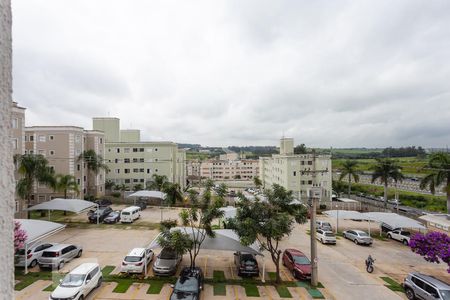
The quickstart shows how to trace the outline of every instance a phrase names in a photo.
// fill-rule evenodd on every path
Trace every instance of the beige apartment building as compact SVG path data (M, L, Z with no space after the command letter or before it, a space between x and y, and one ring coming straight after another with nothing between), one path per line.
M21 155L25 153L24 141L25 115L25 108L21 107L15 102L12 103L11 118L11 138L13 155ZM15 218L21 218L26 217L27 214L23 212L25 205L24 200L19 197L16 192L15 201ZM14 172L16 183L20 179L17 169L17 165Z
M161 142L141 141L140 136L140 130L134 129L120 130L120 119L107 117L93 118L93 129L105 132L105 161L111 171L107 175L107 180L111 180L116 184L126 184L131 188L139 184L145 187L147 182L152 179L153 174L165 175L170 182L178 183L184 189L186 181L186 166L185 168L186 155L185 151L178 148L177 144L172 142Z
M54 169L55 174L68 175L74 176L79 187L79 195L74 192L70 192L68 198L78 198L82 199L86 196L98 197L104 195L105 175L105 170L100 170L97 175L88 170L85 162L79 160L79 156L86 150L92 149L99 155L103 156L105 151L104 135L102 131L88 130L75 126L34 126L25 128L24 143L25 141L25 154L39 154L44 156L48 161L50 167ZM50 188L44 185L36 184L30 205L36 204L50 200L57 197L63 197L63 193L54 191Z
M258 160L242 159L244 160L222 160L209 160L201 162L200 169L200 174L201 178L207 178L215 180L233 180L237 179L246 180L251 180L259 174L259 164Z
M315 185L322 186L322 200L331 201L332 185L331 155L315 155L315 166L314 163L314 154L294 154L294 140L291 138L282 138L280 141L280 154L275 154L270 157L260 157L259 162L259 176L262 181L265 188L269 187L273 184L278 184L289 190L292 190L299 199L307 199L311 188Z

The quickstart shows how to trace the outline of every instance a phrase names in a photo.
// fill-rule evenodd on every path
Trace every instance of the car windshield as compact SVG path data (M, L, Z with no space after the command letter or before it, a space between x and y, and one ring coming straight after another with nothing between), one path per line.
M409 232L405 231L404 230L401 234L405 236L409 236L412 234Z
M310 263L309 259L307 257L303 256L293 256L294 260L294 261L296 264L305 265L309 265Z
M359 236L368 237L368 234L364 232L358 232L358 234Z
M193 277L182 277L177 280L177 281L174 288L177 292L197 292L198 290L198 282L197 278Z
M442 297L442 299L446 300L450 300L450 290L440 290L440 293Z
M325 235L325 236L330 237L334 237L334 233L330 232L326 232Z
M66 275L60 284L61 287L78 287L82 285L86 276L87 275L79 274L69 274L67 275Z
M127 262L137 262L141 261L142 258L139 256L126 256L124 260Z
M324 222L323 225L325 227L331 227L331 224L326 222Z

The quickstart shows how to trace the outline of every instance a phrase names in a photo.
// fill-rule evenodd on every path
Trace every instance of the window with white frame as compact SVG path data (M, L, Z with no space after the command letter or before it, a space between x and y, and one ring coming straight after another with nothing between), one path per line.
M39 135L39 142L46 142L46 136L44 135Z
M55 151L53 150L49 150L49 155L51 156L55 155Z
M54 140L54 136L53 135L49 135L49 140L53 141Z
M15 137L13 140L12 138L12 146L14 150L17 150L18 148L18 141Z
M18 127L18 123L19 123L17 118L13 118L12 121L12 127L13 129L17 129Z

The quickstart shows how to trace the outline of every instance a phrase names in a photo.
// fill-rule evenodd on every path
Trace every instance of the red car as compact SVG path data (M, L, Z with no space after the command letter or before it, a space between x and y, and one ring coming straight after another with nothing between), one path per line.
M283 265L289 269L294 277L295 278L303 280L309 280L311 277L311 261L307 258L305 254L298 250L294 249L286 249L283 254L282 259Z

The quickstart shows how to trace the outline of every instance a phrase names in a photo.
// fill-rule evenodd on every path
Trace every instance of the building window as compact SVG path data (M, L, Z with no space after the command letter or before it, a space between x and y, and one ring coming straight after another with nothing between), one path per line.
M140 182L143 183L144 183L144 179L140 179Z
M125 158L124 161L124 163L130 163L130 159L129 158Z
M138 148L133 148L133 152L138 152Z
M139 162L143 163L144 162L144 158L141 158L140 157Z
M116 152L119 153L120 153L120 148L116 148Z
M137 158L133 158L133 163L137 163L138 161L138 159Z
M77 178L77 184L80 185L81 183L81 182L80 178Z
M124 169L124 171L126 174L130 173L130 169Z
M14 150L18 149L18 141L15 137L15 139L12 139L12 146Z
M49 140L54 140L54 136L52 135L50 135L49 138Z
M293 176L296 176L296 171L293 171Z
M44 195L39 195L38 198L38 203L41 203L46 201L46 196Z
M29 136L29 141L34 141L34 136L32 135Z
M133 179L134 184L135 183L139 182L139 179Z
M158 148L155 148L156 153L158 150Z
M144 173L144 168L140 168L139 171L140 173Z
M308 184L311 185L312 184L312 180L308 180Z
M144 148L139 148L139 152L144 152Z
M103 139L101 138L99 140L101 145L103 143Z
M85 181L86 183L86 179L87 179L85 175L83 178L84 183Z
M158 169L155 169L155 172L158 172Z
M80 164L77 164L77 171L80 171L81 167Z
M118 174L120 174L120 169L115 169L115 173Z
M15 201L15 213L18 213L19 211L19 201Z
M29 150L29 154L34 154L34 151L33 150Z
M139 169L138 168L134 168L133 171L134 173L138 173L139 171Z
M130 148L124 148L124 153L130 153Z
M76 135L75 138L76 143L80 143L81 141L81 137L78 135Z
M130 183L130 179L125 179L124 182L129 184Z
M312 161L308 161L308 165L312 165L313 162Z
M50 150L49 153L50 157L51 156L55 155L55 151L54 150Z
M147 174L150 174L151 173L151 169L147 169Z
M18 119L17 118L13 118L12 121L12 128L14 129L18 128Z
M54 166L49 166L50 169L53 173L55 170Z
M39 138L39 142L45 142L46 141L46 137L44 135L40 135Z
M120 161L117 159L115 159L115 163L118 163Z

